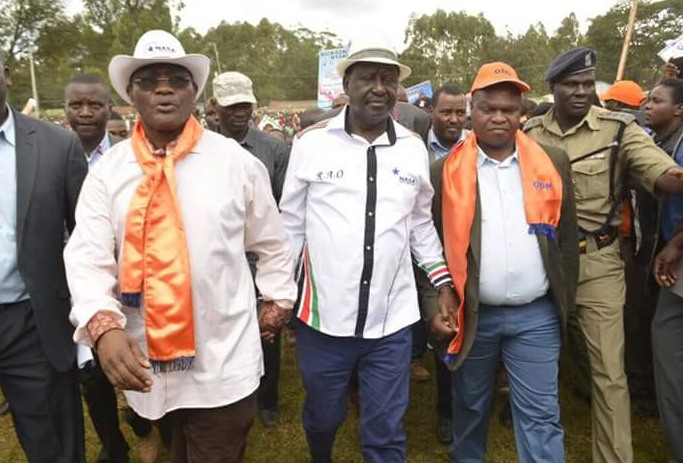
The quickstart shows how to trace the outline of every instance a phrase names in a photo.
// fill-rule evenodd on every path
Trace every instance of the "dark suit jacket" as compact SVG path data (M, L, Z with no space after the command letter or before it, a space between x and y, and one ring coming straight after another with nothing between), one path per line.
M75 225L74 213L79 192L87 170L87 163L80 142L75 133L67 131L52 123L47 123L13 112L16 127L17 211L17 230L18 268L29 292L35 321L43 349L54 368L63 372L75 364L76 347L72 340L74 328L69 320L70 298L66 280L63 259L65 228L71 233Z
M272 136L253 127L249 127L245 138L242 142L242 147L244 148L261 161L266 166L271 182L272 192L277 205L281 196L290 153L290 149L281 141Z
M426 145L427 142L428 132L431 125L431 118L424 110L404 102L396 102L395 108L396 118L399 123L410 130L418 134L423 140Z
M570 163L568 158L564 152L555 148L541 145L552 160L563 181L563 200L561 210L561 218L558 228L558 240L556 244L543 235L537 235L541 253L549 283L551 295L556 305L563 329L565 325L567 313L574 308L579 269L578 230ZM478 193L467 258L468 272L465 290L465 331L462 349L456 361L449 368L456 369L461 365L471 349L477 332L479 303L479 275L481 252L481 206ZM442 198L441 176L447 156L432 163L431 178L435 191L432 210L435 225L443 243ZM418 280L423 299L421 304L424 318L430 321L439 311L437 294L424 275L419 275ZM440 355L446 352L447 342L436 340L432 341Z

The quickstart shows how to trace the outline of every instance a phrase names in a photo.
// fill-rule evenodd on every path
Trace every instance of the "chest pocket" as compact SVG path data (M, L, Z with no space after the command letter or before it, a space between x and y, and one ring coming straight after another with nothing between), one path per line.
M573 179L576 199L582 201L608 198L610 193L609 190L609 160L607 155L600 159L588 159L577 162L572 166Z

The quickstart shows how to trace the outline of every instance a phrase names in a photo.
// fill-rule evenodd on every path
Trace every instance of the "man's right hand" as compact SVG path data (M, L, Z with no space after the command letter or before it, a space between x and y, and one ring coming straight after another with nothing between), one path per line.
M101 335L97 342L96 348L101 367L112 385L120 389L141 392L149 392L153 382L147 370L152 366L142 352L137 342L133 340L127 332L121 329L112 329Z
M667 62L664 70L663 75L661 80L673 78L677 78L678 73L679 69L678 68L673 62L669 61L670 62Z
M451 315L447 311L442 308L439 313L434 316L431 320L429 325L431 330L437 338L441 340L445 339L449 339L453 337L456 333L456 332L452 325L451 319Z

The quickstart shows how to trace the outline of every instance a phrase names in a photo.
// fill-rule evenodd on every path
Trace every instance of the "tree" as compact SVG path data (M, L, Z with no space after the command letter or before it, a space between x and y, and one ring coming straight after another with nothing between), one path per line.
M659 76L662 63L656 53L666 45L666 41L678 37L683 29L683 4L680 0L643 1L639 6L632 40L626 65L624 78L636 81L645 87L653 85ZM586 34L586 44L597 51L597 79L609 82L614 81L619 61L629 15L629 2L623 2L611 8L606 14L594 18Z
M277 23L272 23L264 18L255 26L245 22L231 24L224 22L208 31L203 40L204 45L203 52L214 58L213 47L214 43L218 52L223 71L231 70L241 72L250 77L254 83L255 94L260 103L266 103L272 99L315 99L317 84L317 58L319 50L326 48L340 47L340 41L335 35L326 32L320 33L304 28L289 30Z
M500 42L491 23L480 14L476 16L469 15L464 12L447 12L438 9L433 15L411 16L405 36L408 46L401 55L401 59L412 68L414 74L406 81L406 86L425 80L431 80L433 84L438 85L447 82L452 82L464 89L468 88L482 63L493 60L497 46Z
M514 67L521 79L530 85L532 94L539 95L547 93L547 85L544 80L545 71L555 54L551 45L551 40L543 24L539 23L529 27L523 35L514 37L509 34L506 43L501 44L500 49L504 51L501 56L496 58L497 61L505 61Z
M575 48L579 45L582 40L579 28L579 23L574 13L573 12L563 19L560 26L556 31L554 35L550 40L550 45L554 55L558 55L570 49Z
M0 43L6 55L6 64L11 66L28 52L33 43L40 36L41 30L53 21L64 19L64 6L61 0L0 0Z

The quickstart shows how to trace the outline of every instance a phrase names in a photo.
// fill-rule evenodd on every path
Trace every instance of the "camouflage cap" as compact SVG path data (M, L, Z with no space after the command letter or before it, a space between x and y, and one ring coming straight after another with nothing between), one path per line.
M224 107L242 103L256 103L256 99L253 93L253 85L251 79L242 73L236 72L226 72L215 77L213 81L213 90L214 96L219 105Z

